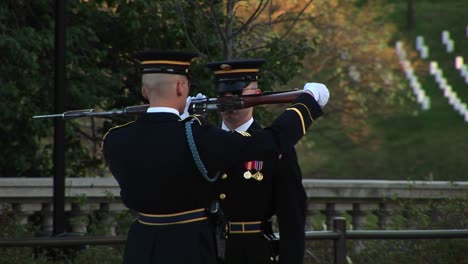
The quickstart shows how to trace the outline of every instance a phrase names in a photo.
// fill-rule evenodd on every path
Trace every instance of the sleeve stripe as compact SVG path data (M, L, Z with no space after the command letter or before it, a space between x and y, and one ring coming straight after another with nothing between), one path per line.
M296 108L288 108L285 110L292 110L296 112L301 120L303 131L303 135L307 134L306 133L305 125L303 117L301 112Z
M293 104L292 106L299 105L303 106L307 111L309 115L309 116L313 123L315 120L313 118L309 108L304 104L302 103L295 103L297 104Z

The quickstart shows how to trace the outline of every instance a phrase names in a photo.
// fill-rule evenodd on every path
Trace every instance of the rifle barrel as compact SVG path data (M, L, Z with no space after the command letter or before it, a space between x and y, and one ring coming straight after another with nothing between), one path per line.
M296 99L303 91L299 90L297 91L277 92L255 95L234 96L213 98L197 99L193 99L189 107L189 112L192 114L202 114L212 112L227 111L240 109L267 104L273 104L290 103ZM39 115L33 116L34 119L45 118L52 118L61 117L64 119L68 119L84 117L102 117L120 115L135 115L143 113L148 109L149 105L144 105L128 106L122 109L116 109L108 111L96 111L92 109L73 110L65 112L61 114Z

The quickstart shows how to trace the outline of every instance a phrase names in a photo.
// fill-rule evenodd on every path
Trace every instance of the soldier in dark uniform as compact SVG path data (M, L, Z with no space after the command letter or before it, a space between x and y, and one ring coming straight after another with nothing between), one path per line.
M189 70L190 62L197 55L192 53L144 51L136 54L135 58L140 62L142 74L142 95L149 100L150 108L133 122L110 129L103 139L103 152L107 165L121 188L121 200L129 208L138 214L138 219L131 225L128 235L124 257L124 263L198 263L208 264L217 262L215 243L213 235L214 227L208 218L207 209L211 203L214 195L213 181L218 178L216 172L233 164L255 159L264 159L272 153L279 153L284 146L292 146L303 136L312 122L320 113L320 107L315 100L310 89L305 89L293 105L276 119L269 128L251 133L229 133L207 123L202 117L194 116L181 120L179 115L184 111L190 87Z
M217 190L221 207L226 217L228 229L225 260L225 264L252 264L277 263L279 254L279 262L288 264L303 263L305 240L304 234L306 203L306 196L302 183L302 177L294 147L288 146L282 150L281 159L277 153L234 164L222 171L222 175L217 182ZM265 63L265 59L245 59L207 63L215 74L217 92L219 96L244 95L260 94L262 90L258 89L259 70L260 66ZM253 107L244 109L222 112L222 130L253 133L264 128L253 119ZM277 249L277 240L273 233L270 219L276 213L280 228L281 241ZM322 107L328 99L328 90L320 84L314 84L316 93L322 93Z

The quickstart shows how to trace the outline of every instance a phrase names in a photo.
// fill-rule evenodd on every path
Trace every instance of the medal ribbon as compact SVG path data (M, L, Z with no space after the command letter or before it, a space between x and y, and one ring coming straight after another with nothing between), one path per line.
M245 162L245 164L244 164L246 169L250 171L252 168L253 170L253 165L254 161L247 161L249 162Z
M260 171L262 169L263 165L263 161L247 161L249 162L245 162L245 164L244 164L246 169L250 171L250 170L254 169L258 171Z

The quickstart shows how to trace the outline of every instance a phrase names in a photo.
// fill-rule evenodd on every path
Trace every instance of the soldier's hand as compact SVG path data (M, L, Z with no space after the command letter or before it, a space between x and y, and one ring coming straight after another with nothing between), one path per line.
M304 90L306 90L310 91L313 95L318 104L323 108L327 103L329 99L330 94L328 89L324 84L318 83L306 83L304 86Z
M200 93L199 93L195 96L188 96L186 100L186 103L184 111L182 115L180 115L181 119L183 119L187 118L190 114L188 111L191 101L195 99L206 99L206 96Z
M204 95L200 93L198 93L195 97L191 97L191 100L198 99L204 99L208 98Z

